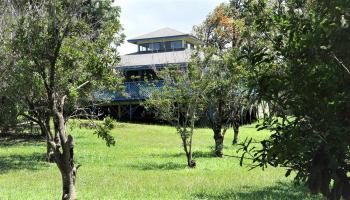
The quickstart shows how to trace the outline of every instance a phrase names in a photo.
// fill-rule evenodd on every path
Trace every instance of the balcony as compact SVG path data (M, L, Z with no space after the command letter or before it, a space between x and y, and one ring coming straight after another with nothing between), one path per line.
M116 92L112 93L112 92L103 93L102 96L103 99L109 99L114 102L129 101L137 101L144 100L150 97L153 91L160 89L163 86L164 82L162 81L147 81L149 82L141 81L135 81L133 82L125 82L124 85L124 91L122 92Z

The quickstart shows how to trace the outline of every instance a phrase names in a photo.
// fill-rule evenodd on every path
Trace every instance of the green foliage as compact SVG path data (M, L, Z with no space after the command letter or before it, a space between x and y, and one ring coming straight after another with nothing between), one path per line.
M106 117L103 121L103 123L101 124L97 124L97 127L95 132L93 133L95 134L99 137L100 137L106 141L106 145L109 147L111 145L115 146L115 141L114 139L109 133L115 126L116 121L109 117Z
M199 25L194 27L195 35L202 43L196 47L196 51L193 56L193 62L205 72L201 81L201 87L206 106L206 114L210 127L214 130L215 150L217 156L222 157L222 144L226 131L233 125L238 135L239 125L241 121L242 112L250 109L253 103L250 97L250 91L247 84L248 80L247 75L246 62L240 58L242 53L239 48L247 40L243 36L246 29L244 22L238 9L232 9L228 3L223 3L216 7L214 11L208 15L205 21ZM238 143L235 139L234 143Z
M306 181L312 193L321 193L330 199L350 198L346 188L350 187L348 177L349 167L350 121L349 114L350 74L348 70L350 64L348 47L350 43L349 37L350 33L349 24L350 16L349 9L350 1L296 1L272 1L268 4L264 1L253 1L246 3L242 7L246 14L246 23L252 27L247 33L255 44L246 44L242 49L247 49L245 58L250 64L250 85L256 89L260 99L269 102L271 111L271 117L266 119L261 129L269 129L273 133L270 138L261 143L261 149L254 149L251 153L257 166L266 167L267 165L288 167L287 176L292 170L297 172L296 181ZM246 151L248 145L244 145Z
M158 117L178 127L191 127L192 122L195 122L199 117L203 108L203 101L202 92L200 86L200 82L203 75L199 68L195 65L190 65L185 68L183 66L170 66L166 69L162 70L159 75L162 79L164 85L161 90L154 91L150 99L146 101L146 107L155 111Z
M119 81L114 70L114 66L119 60L117 46L124 40L124 35L120 33L121 27L119 20L120 7L112 6L112 1L108 0L98 1L69 1L51 0L34 2L30 1L16 2L8 1L9 11L6 16L8 23L3 32L13 37L4 37L1 55L7 61L3 63L6 73L3 80L7 83L0 93L23 108L22 115L30 116L30 120L41 121L50 114L53 100L67 118L75 110L88 105L93 99L94 92L118 87Z
M8 60L3 64L7 74L6 85L0 93L5 93L7 98L23 106L24 110L21 115L40 125L41 131L46 135L48 148L51 152L49 157L53 156L63 178L63 189L62 199L76 199L75 184L78 166L74 166L74 144L73 139L66 129L66 124L69 120L71 115L75 115L77 110L82 111L86 104L92 102L95 93L101 90L117 87L118 81L114 68L119 59L117 47L124 37L120 32L121 26L119 19L120 8L112 6L112 0L93 1L79 0L75 1L57 0L40 0L38 1L7 1L11 10L8 14L10 20L5 29L6 37L3 42L4 46L0 56ZM99 126L96 132L98 136L106 140L108 146L115 143L114 138L107 133L113 128L110 119L106 119L103 125ZM54 125L52 130L51 119Z
M9 129L14 127L17 125L18 121L18 109L15 103L8 101L6 101L6 98L0 96L0 114L1 112L0 119L0 133L8 133L6 132L10 130Z
M195 165L192 160L192 144L193 132L195 123L199 118L204 108L204 99L202 95L202 91L200 87L203 75L203 71L198 66L192 63L185 68L182 66L170 66L160 72L159 75L162 79L164 85L161 90L155 91L153 92L151 97L145 102L145 107L155 112L157 117L168 122L174 126L181 137L184 150L188 159L188 165L193 168Z

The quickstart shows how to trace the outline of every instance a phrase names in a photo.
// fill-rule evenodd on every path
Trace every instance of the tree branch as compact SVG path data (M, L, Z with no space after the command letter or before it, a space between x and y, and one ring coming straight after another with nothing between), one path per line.
M87 81L77 87L76 89L78 90L83 87L89 83L91 82L89 81Z
M350 70L345 66L343 62L339 59L338 58L334 53L335 52L331 52L331 54L336 61L344 68L346 72L350 75Z
M35 118L24 113L19 114L24 117L25 117L31 121L36 122L34 123L40 124L39 120Z

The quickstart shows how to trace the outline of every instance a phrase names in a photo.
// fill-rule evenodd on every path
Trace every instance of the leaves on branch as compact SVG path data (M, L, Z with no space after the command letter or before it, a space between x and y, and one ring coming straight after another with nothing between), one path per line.
M109 117L107 117L103 120L102 124L96 124L96 131L93 133L95 134L99 137L106 141L106 144L109 148L112 144L114 146L116 142L114 138L114 137L109 134L111 130L115 127L115 125L116 121Z

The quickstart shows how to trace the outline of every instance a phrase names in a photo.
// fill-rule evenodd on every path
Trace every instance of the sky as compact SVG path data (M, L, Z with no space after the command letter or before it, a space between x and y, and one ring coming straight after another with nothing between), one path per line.
M120 55L131 53L137 51L137 46L129 43L126 40L144 34L163 28L168 27L186 33L190 33L194 25L200 24L213 9L222 2L228 2L228 0L115 0L115 5L121 6L121 17L120 19L124 29L123 33L127 36L125 42L119 48Z

